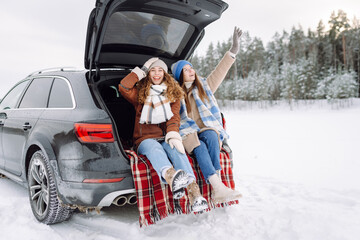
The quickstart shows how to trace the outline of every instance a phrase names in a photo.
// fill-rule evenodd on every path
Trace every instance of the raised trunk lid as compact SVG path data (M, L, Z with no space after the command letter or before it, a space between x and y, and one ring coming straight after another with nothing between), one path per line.
M87 34L85 54L85 69L115 68L122 67L127 68L131 68L142 65L145 61L151 57L157 56L166 62L169 66L174 62L180 59L187 59L192 53L204 34L204 29L207 25L221 17L223 11L227 9L228 5L224 2L220 0L109 0L97 0L96 5L90 15Z

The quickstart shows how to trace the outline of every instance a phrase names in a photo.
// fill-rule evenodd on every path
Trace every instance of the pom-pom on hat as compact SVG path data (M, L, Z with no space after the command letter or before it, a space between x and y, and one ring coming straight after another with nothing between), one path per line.
M167 74L168 72L168 68L165 62L159 59L157 60L150 65L149 70L149 72L151 68L156 67L161 67Z
M180 60L178 61L173 64L172 63L171 69L174 77L176 81L180 81L179 80L181 73L182 70L185 65L190 65L192 68L192 64L189 62L185 60Z

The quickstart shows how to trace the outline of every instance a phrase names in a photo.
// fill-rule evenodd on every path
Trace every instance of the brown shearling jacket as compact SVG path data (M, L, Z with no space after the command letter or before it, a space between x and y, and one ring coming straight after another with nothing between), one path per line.
M119 85L119 90L123 97L131 103L135 108L136 113L133 137L136 149L143 140L151 138L160 139L165 137L166 133L173 131L179 132L180 120L180 113L179 115L180 107L180 100L170 103L171 108L173 115L171 119L163 123L159 124L140 124L141 112L143 108L143 104L138 104L138 91L135 85L139 80L137 74L132 72L122 79Z

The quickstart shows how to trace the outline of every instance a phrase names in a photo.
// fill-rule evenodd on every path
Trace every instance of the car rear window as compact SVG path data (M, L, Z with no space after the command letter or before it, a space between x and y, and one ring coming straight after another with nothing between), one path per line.
M65 80L57 78L56 77L52 86L49 99L48 108L73 108L73 103L72 98L71 91L69 88L68 84Z
M175 56L181 53L188 42L194 31L194 26L182 21L163 16L146 13L132 12L116 12L110 17L104 38L103 44L119 44L143 46L158 49L166 52L171 55Z

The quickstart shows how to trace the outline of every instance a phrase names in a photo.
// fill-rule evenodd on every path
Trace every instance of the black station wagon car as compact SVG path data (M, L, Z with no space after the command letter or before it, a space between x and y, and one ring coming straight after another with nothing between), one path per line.
M204 27L219 18L228 5L219 0L97 0L89 19L85 51L85 70L78 71L69 69L47 70L35 72L19 82L4 96L0 103L0 173L28 188L30 202L33 213L38 221L48 224L58 223L68 219L76 208L83 209L94 208L99 209L114 203L119 205L136 203L135 190L128 156L124 150L131 149L135 110L133 106L124 99L118 91L118 83L136 66L140 66L148 59L155 56L161 58L170 67L172 63L180 59L188 59L204 34Z

